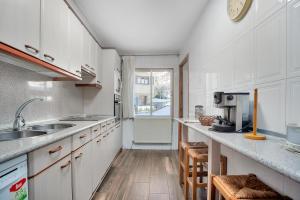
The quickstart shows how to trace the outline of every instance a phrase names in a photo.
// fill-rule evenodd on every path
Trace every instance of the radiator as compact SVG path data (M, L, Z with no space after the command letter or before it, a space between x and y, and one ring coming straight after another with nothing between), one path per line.
M172 141L172 120L169 118L135 118L134 121L134 142L137 143L146 143L150 144L153 143L160 144L164 144L171 143Z

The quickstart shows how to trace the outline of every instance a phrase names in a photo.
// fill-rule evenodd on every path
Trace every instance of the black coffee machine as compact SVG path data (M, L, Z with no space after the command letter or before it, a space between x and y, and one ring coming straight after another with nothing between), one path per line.
M216 131L223 132L232 132L241 131L248 123L249 125L249 93L233 93L215 92L214 95L214 103L215 107L222 109L223 109L223 117L219 116L217 117L216 122L212 124L212 129Z

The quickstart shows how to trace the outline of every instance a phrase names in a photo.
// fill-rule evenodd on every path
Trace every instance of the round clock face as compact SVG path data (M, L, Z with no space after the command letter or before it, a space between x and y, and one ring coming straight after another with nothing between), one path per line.
M253 0L228 0L227 3L227 11L230 18L234 21L238 21L242 19L246 14L251 5L252 1Z

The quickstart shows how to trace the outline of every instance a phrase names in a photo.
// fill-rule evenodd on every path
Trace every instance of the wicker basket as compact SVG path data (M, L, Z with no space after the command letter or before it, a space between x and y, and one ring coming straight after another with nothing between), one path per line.
M213 116L202 116L198 118L200 119L199 120L201 124L201 125L206 126L211 126L215 119L215 117Z

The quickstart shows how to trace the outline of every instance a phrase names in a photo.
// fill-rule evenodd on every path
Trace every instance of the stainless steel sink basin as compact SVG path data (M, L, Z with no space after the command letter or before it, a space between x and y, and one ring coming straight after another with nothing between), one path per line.
M52 124L36 125L30 126L23 130L19 131L15 131L11 129L7 130L4 130L0 131L0 141L4 141L18 139L29 137L44 136L42 135L51 134L57 132L61 130L75 126L75 124L71 124L61 123L59 124Z
M60 124L51 124L37 125L29 126L28 129L33 130L38 130L50 132L57 131L68 128L75 126L75 124L68 124L62 123Z
M45 131L41 131L25 130L19 131L7 130L3 130L5 131L0 131L0 141L14 140L17 139L31 137L39 136L47 134L47 132Z

